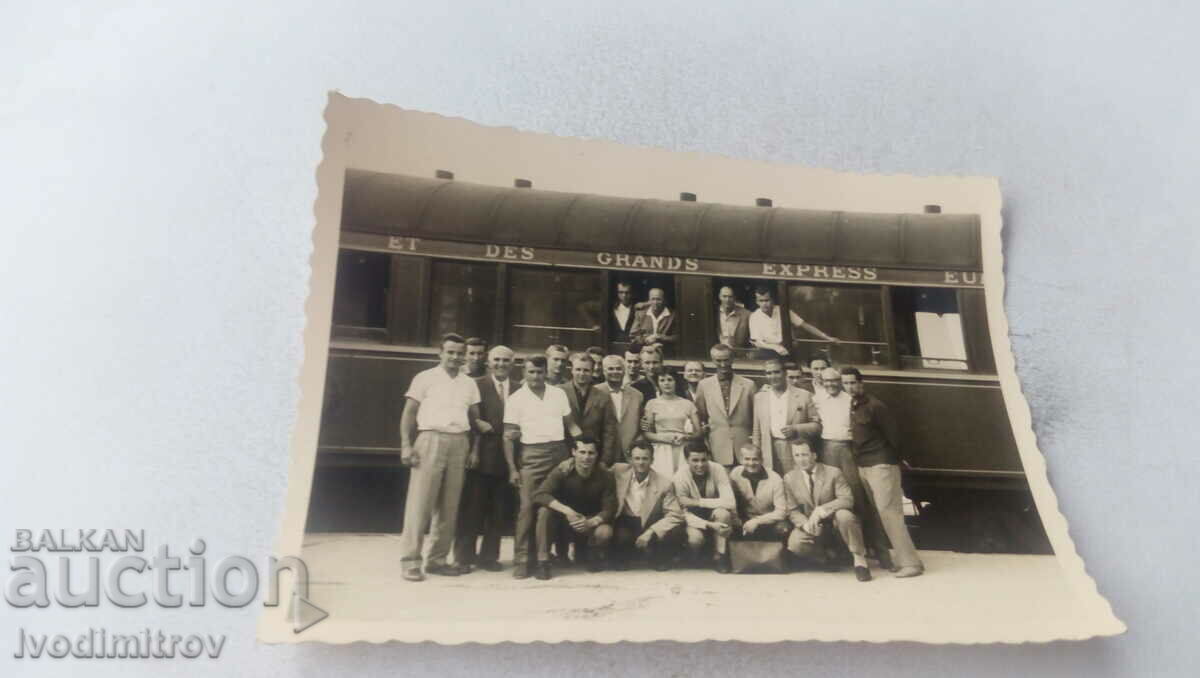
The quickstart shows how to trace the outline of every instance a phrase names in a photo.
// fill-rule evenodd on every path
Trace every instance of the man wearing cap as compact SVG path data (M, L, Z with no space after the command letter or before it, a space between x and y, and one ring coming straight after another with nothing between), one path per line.
M457 334L447 334L442 339L438 366L420 372L413 379L406 394L406 402L401 418L401 462L410 468L405 506L404 524L400 540L402 575L407 581L421 581L425 578L421 571L423 536L428 528L433 539L424 574L455 576L464 573L463 566L447 564L446 559L453 545L466 463L470 447L469 432L490 433L493 428L479 416L480 395L477 384L462 369L465 359L465 340Z

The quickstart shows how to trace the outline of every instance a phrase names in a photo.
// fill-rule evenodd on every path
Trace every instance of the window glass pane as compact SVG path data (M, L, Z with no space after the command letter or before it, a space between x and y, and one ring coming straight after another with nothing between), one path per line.
M897 287L892 290L898 350L900 354L901 368L964 370L968 368L962 324L962 317L958 306L956 290L947 288L923 288Z
M788 285L789 303L792 316L793 358L807 362L816 357L832 358L835 363L867 365L886 365L889 359L888 347L884 334L881 291L878 286ZM839 343L830 345L797 324L798 319L837 339Z
M510 287L508 301L509 343L515 349L542 352L549 344L560 343L578 351L600 343L602 274L594 272L523 268L509 268Z
M390 255L378 253L349 250L339 250L334 296L332 337L385 341L387 337L387 306L390 272Z
M495 264L462 262L458 261L434 261L431 267L430 344L436 344L440 337L448 333L457 333L465 337L480 337L491 341L495 315L497 271Z

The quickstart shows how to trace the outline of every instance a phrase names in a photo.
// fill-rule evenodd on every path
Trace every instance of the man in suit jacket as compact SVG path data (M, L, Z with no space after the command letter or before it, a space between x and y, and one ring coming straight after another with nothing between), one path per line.
M753 381L733 374L733 351L728 345L718 344L711 349L710 355L716 366L716 374L701 381L697 389L698 395L695 402L702 424L708 425L708 445L714 461L727 467L732 467L738 463L735 452L751 441L753 425L753 398L755 387Z
M737 305L733 289L725 285L719 290L718 297L719 303L717 313L717 336L719 342L734 348L746 348L750 346L749 331L749 323L750 313L742 306Z
M614 564L617 569L626 569L630 555L636 550L646 554L649 564L660 572L669 569L672 552L678 548L684 536L684 512L675 494L673 479L663 476L651 469L653 456L648 442L641 438L630 450L630 463L618 463L612 467L616 485L618 508L614 525L613 550Z
M580 352L571 355L571 381L558 387L565 391L573 414L583 433L594 439L602 461L606 465L610 465L618 460L621 453L613 404L608 394L601 391L593 385L593 358L587 353Z
M793 448L803 445L808 447L811 437L818 435L820 431L811 394L787 383L782 362L776 359L764 361L764 372L766 379L766 388L754 395L754 428L752 437L754 446L760 450L764 467L784 475L793 468Z
M685 448L687 464L679 468L673 480L677 497L685 512L687 547L694 557L699 557L710 537L714 545L713 562L717 572L727 575L731 570L727 550L727 540L732 534L732 526L735 520L736 500L725 468L720 464L709 460L708 452L702 445L692 442Z
M640 432L640 419L643 403L643 394L632 386L622 386L626 368L624 360L618 355L609 355L603 359L603 368L606 382L595 387L597 391L606 394L612 403L613 411L617 421L618 461L628 461L629 452Z
M684 365L683 378L684 383L679 390L679 395L694 402L696 399L699 384L705 376L703 363L699 361L689 361Z
M502 441L504 404L508 396L521 385L509 378L514 351L504 346L495 346L488 354L488 374L475 379L481 397L480 416L492 426L492 432L476 435L466 462L467 466L458 517L454 548L455 560L460 569L477 567L491 571L500 571L499 552L503 516L508 492L508 468L504 455ZM476 546L481 536L482 542L477 552Z
M826 565L834 561L831 522L836 529L837 534L853 556L855 577L860 581L869 581L871 577L867 563L861 523L853 511L853 495L850 487L839 468L816 462L816 454L809 447L796 447L794 451L795 468L784 476L783 482L788 504L788 519L794 527L788 537L787 548L799 559Z
M645 346L661 345L665 354L671 354L678 339L678 333L675 327L675 316L665 305L665 295L662 289L654 288L649 291L649 302L646 308L639 312L630 331L630 340Z
M626 343L631 341L630 336L637 314L633 299L633 289L631 284L626 282L618 282L616 289L616 301L613 305L612 312L609 317L609 337L612 342Z
M728 476L735 496L737 508L734 529L741 539L760 541L785 541L791 532L791 524L787 521L788 505L782 479L778 474L763 465L760 450L753 445L747 445L741 450L742 465L735 468Z

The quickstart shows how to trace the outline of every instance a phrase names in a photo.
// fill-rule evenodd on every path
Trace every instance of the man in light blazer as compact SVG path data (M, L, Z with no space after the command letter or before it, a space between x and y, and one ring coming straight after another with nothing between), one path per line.
M734 353L731 347L724 344L717 344L710 350L710 356L716 366L716 375L701 380L697 388L696 405L701 422L708 426L708 446L714 461L728 468L740 463L735 453L752 440L754 383L748 379L734 374L732 366Z
M741 540L786 542L792 529L788 519L788 504L782 479L777 473L763 466L760 450L755 446L749 443L741 450L742 464L729 473L730 484L735 496L737 509L735 517L734 531Z
M811 446L810 439L820 433L821 427L817 419L811 393L787 384L783 363L777 359L769 359L763 363L767 387L754 395L754 428L752 436L753 446L760 450L763 466L784 476L793 469L793 449L800 446Z
M733 289L728 286L722 286L718 292L717 327L717 335L719 342L735 348L746 348L750 346L749 335L749 322L750 312L743 307L738 305Z
M608 394L593 385L593 358L587 353L579 352L570 356L571 370L571 381L559 386L566 394L576 421L585 435L591 436L596 442L597 449L600 455L600 461L609 466L619 460L623 453L619 448L619 439L613 403Z
M665 292L659 288L652 288L648 294L648 303L645 308L639 311L629 334L631 342L648 346L661 345L664 355L672 355L679 334L675 326L675 314L665 306Z
M480 417L491 425L492 432L475 435L467 461L454 546L455 562L464 573L473 567L494 571L500 571L499 556L502 521L506 505L506 497L511 491L508 486L508 469L501 440L503 425L504 404L508 396L521 385L509 377L514 352L506 346L495 346L488 354L488 374L475 379L481 397ZM476 547L480 536L482 540L477 552Z
M623 385L626 367L624 359L616 355L609 355L603 359L603 368L606 382L595 387L597 391L605 394L611 400L617 424L618 455L616 461L628 461L629 452L640 431L640 420L643 403L643 394L631 386Z
M783 483L788 505L788 518L793 528L788 538L787 549L799 559L827 566L834 562L831 523L854 559L854 572L857 579L864 582L871 579L866 557L861 522L853 511L853 495L849 485L838 468L817 462L816 454L809 447L796 447L794 451L795 468L784 476Z
M615 478L618 506L614 530L612 555L616 569L627 569L630 557L635 549L646 554L648 562L657 571L669 570L672 552L676 551L684 538L684 512L675 494L673 480L651 469L653 454L649 443L640 438L629 451L630 463L618 463L611 468Z
M675 493L685 512L687 547L694 557L700 557L710 537L714 546L713 563L717 573L728 574L731 570L727 549L727 540L731 536L737 505L726 469L720 464L709 460L708 450L701 444L692 441L685 449L687 464L679 468L674 477Z

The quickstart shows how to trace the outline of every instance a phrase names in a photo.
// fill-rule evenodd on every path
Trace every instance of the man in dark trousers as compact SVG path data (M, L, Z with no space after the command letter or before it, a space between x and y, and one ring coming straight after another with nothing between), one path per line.
M502 440L504 405L509 395L520 386L509 378L514 352L506 346L495 346L488 354L488 374L475 379L481 396L480 417L492 427L493 431L475 436L471 452L468 457L454 549L456 564L467 568L476 567L491 571L499 571L503 567L498 563L503 514L506 504L508 469L504 455ZM477 552L476 545L481 536L482 542Z
M533 498L538 507L537 520L537 553L538 565L534 575L540 580L548 580L552 577L549 548L557 533L569 529L569 537L575 544L577 553L588 552L588 571L601 571L607 555L607 546L612 536L612 523L617 507L615 483L612 474L598 459L596 442L587 434L575 436L572 457L554 468L542 483Z
M630 463L619 463L612 467L617 493L617 512L614 524L613 549L614 564L617 569L626 569L631 555L636 551L645 554L649 565L660 572L670 568L671 556L680 549L685 536L683 509L675 495L673 479L659 474L651 468L652 451L648 442L642 438L634 442L629 452Z

